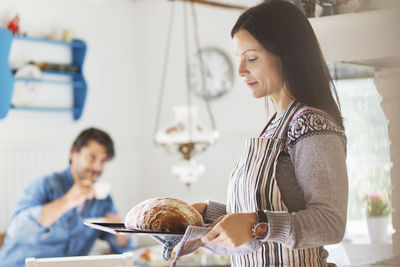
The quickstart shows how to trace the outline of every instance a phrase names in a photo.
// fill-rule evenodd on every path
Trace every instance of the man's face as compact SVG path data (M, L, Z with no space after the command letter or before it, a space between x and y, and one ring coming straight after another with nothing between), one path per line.
M94 182L99 178L103 171L105 166L108 161L108 157L104 146L95 141L91 140L86 146L82 147L80 151L73 150L71 153L71 172L76 183L79 180L87 179Z

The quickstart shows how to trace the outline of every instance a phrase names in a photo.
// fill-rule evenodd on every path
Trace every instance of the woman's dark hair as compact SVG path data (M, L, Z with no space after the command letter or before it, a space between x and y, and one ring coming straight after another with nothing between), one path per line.
M299 102L306 105L321 109L331 115L340 126L343 127L343 120L338 105L335 101L333 95L336 90L331 77L314 32L308 20L300 10L293 4L289 2L280 0L269 0L246 10L238 19L231 32L232 38L240 29L245 29L265 48L269 51L280 57L282 64L283 77L286 88L293 97Z
M99 129L93 128L88 128L81 132L72 144L71 151L75 151L79 152L83 147L87 146L90 141L95 141L105 147L108 159L110 160L115 156L114 145L112 140L110 136L105 132Z

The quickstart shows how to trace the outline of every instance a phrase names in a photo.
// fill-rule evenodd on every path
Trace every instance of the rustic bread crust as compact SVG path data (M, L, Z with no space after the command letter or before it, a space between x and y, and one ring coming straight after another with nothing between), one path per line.
M182 200L171 198L152 198L144 201L138 204L129 211L125 219L125 227L129 229L137 229L158 231L171 232L184 232L189 225L199 226L203 226L203 219L199 212L194 208Z

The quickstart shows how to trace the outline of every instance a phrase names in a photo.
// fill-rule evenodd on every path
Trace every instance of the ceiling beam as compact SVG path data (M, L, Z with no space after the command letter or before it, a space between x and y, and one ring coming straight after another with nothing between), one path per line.
M205 5L216 7L234 9L243 10L247 8L247 7L244 6L234 5L223 3L211 1L205 0L168 0L171 1L179 1L195 3Z

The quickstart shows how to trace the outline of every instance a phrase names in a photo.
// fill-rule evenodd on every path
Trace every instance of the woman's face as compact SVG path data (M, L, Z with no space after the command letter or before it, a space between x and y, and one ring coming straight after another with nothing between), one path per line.
M282 68L281 61L279 57L270 52L261 45L247 30L241 29L233 37L234 52L239 57L240 61L238 72L239 76L241 76L246 84L251 90L254 97L259 98L269 96L274 100L278 100L281 95L285 94L283 89Z

